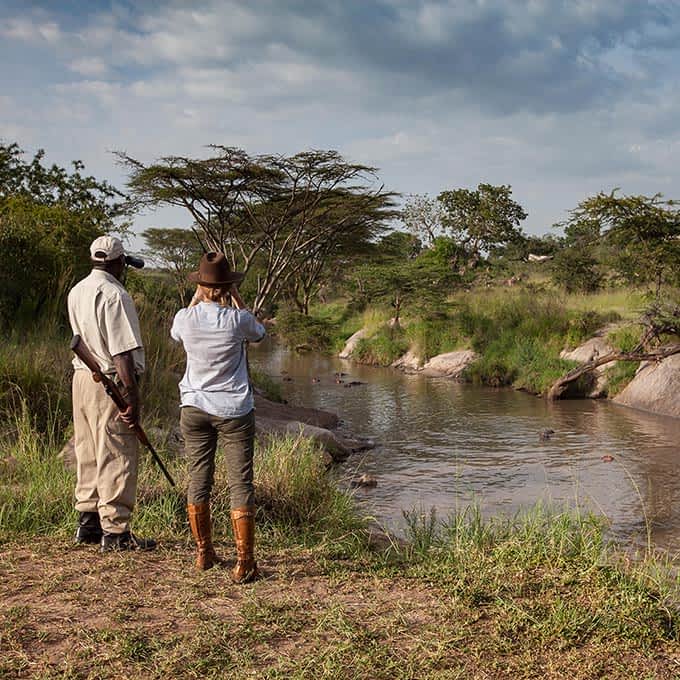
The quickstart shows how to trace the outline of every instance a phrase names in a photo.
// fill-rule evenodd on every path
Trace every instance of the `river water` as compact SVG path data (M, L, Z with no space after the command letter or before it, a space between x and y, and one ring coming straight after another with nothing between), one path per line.
M313 353L297 354L270 342L251 349L251 363L282 383L283 398L296 405L315 407L339 413L345 431L376 440L375 449L353 455L341 468L342 485L366 472L379 481L375 488L357 488L355 494L361 508L389 530L400 532L404 526L403 510L436 508L439 517L477 502L484 515L509 514L540 501L592 510L608 519L610 536L627 545L646 546L649 529L654 546L680 552L680 420L656 416L603 401L565 400L554 403L511 389L486 388L357 364ZM539 435L548 428L555 431L549 440L542 440ZM341 384L336 383L335 372L346 373ZM365 383L347 387L351 380Z

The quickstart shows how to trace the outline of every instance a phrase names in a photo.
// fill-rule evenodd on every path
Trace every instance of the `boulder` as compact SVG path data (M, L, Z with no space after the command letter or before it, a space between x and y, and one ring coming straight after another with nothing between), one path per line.
M359 341L360 340L368 336L368 329L361 329L356 332L347 340L345 345L342 351L340 352L339 357L345 359L351 358L351 356Z
M399 369L407 373L414 373L420 371L422 367L422 362L420 357L412 350L408 350L407 353L395 360L391 365L391 367Z
M256 420L260 418L271 420L285 420L302 422L317 427L327 429L333 429L337 427L339 423L339 419L337 415L333 413L313 408L301 407L271 401L256 392L255 397Z
M600 335L591 338L573 350L568 351L564 350L560 353L560 357L564 359L576 361L580 363L586 363L615 351L606 338Z
M616 403L662 415L680 417L680 353L657 362L645 362L641 364L633 380L612 400Z
M297 436L301 434L318 442L323 448L325 452L325 463L328 465L346 460L349 456L355 450L351 441L345 439L333 431L297 421L283 420L274 420L257 416L256 421L256 430L259 436L277 434Z
M425 375L434 377L460 378L465 369L473 362L477 359L477 354L471 350L459 350L438 355L432 358L423 366L421 372Z

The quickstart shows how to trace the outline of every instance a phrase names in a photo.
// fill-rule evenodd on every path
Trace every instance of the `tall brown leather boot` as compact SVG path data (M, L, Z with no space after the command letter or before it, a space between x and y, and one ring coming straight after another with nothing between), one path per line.
M196 568L201 571L209 569L220 561L217 557L212 542L212 532L210 510L209 502L200 504L188 504L187 508L191 530L197 546Z
M251 506L245 506L231 511L232 525L237 555L237 562L232 572L232 578L235 583L247 583L260 576L254 556L255 522L255 508Z

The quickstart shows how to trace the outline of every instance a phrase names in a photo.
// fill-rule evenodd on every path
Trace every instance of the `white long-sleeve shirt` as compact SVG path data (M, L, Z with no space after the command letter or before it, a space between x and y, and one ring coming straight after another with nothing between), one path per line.
M265 328L250 312L230 307L224 307L214 302L202 302L197 305L179 310L175 316L171 330L172 339L183 343L187 358L186 370L179 386L182 406L193 406L213 415L224 418L240 417L250 412L254 406L253 395L248 376L245 341L260 341L265 336Z

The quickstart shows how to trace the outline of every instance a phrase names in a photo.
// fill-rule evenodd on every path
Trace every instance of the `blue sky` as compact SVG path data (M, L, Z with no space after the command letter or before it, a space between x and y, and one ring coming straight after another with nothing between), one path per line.
M0 139L17 142L29 152L45 147L49 160L63 164L76 157L85 161L87 170L122 187L125 178L109 152L120 149L146 161L171 154L203 155L210 142L241 147L252 153L292 153L309 148L335 148L351 160L378 166L385 187L399 192L436 194L441 190L486 182L509 184L529 215L523 226L530 233L545 233L585 196L619 186L624 193L657 193L680 199L680 2L628 0L458 0L454 1L358 0L211 2L0 1ZM134 226L189 226L188 214L167 209L139 216Z

